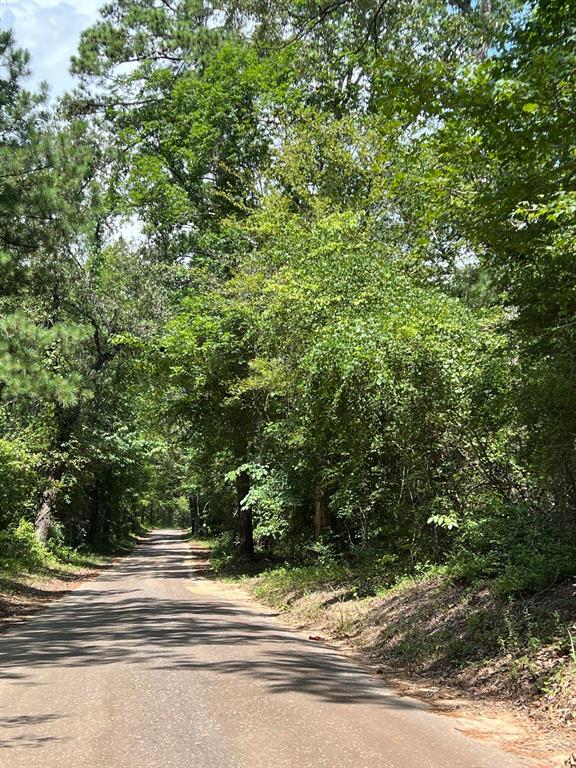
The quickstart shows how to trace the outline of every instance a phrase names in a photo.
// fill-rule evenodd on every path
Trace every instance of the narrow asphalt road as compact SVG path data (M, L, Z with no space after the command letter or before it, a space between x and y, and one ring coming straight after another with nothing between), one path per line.
M6 768L507 768L530 765L491 746L469 739L457 730L458 721L432 713L419 702L400 697L344 657L282 627L273 617L190 572L190 550L179 531L157 531L117 566L0 637L0 767Z

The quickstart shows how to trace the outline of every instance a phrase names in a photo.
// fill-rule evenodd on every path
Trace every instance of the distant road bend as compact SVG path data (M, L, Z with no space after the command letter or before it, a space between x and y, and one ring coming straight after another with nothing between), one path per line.
M519 768L532 764L470 739L457 730L457 721L430 712L422 703L399 696L342 656L282 627L276 620L247 601L233 597L210 581L190 573L190 551L181 531L155 531L132 554L110 570L0 637L0 767L9 768Z

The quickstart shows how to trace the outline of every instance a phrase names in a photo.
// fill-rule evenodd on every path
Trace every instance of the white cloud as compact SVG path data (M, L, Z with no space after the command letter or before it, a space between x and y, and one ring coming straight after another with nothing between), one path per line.
M95 22L98 17L98 8L104 4L104 0L5 0L0 6L0 29L13 28L18 45L29 50L32 58L32 84L45 80L49 83L51 95L59 95L67 89L73 86L74 82L68 71L70 58L76 51L81 31Z

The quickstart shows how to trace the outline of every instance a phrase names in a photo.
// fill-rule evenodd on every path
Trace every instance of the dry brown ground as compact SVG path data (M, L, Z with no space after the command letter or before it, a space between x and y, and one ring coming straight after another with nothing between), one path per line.
M30 616L39 611L47 604L61 597L77 587L84 581L95 577L101 572L101 568L79 568L69 573L58 571L48 570L42 574L0 574L0 632L4 631L14 624L24 621Z

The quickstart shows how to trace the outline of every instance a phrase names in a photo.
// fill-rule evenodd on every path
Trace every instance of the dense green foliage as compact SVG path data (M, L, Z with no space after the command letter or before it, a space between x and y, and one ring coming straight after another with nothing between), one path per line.
M0 527L15 531L20 519L34 522L40 539L59 534L68 544L106 548L139 524L164 520L223 535L247 557L259 550L292 561L380 557L408 568L446 561L454 573L465 578L499 577L506 591L538 588L572 573L576 547L575 232L576 10L570 2L427 0L400 3L230 0L114 0L102 10L101 21L84 33L73 66L79 85L50 112L43 94L27 94L21 83L28 61L7 34L1 39L0 178L2 293L0 311Z

